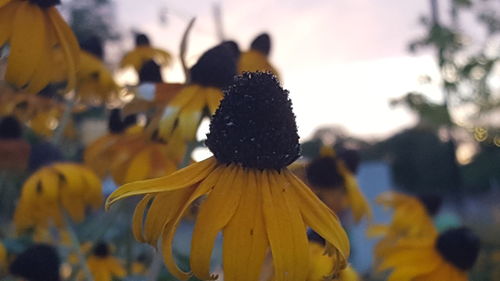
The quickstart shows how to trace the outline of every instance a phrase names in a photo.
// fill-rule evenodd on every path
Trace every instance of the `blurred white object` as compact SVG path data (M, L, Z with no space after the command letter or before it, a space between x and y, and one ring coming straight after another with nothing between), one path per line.
M149 82L147 83L143 83L137 87L137 93L139 98L149 101L153 101L155 97L156 87L155 83L151 83Z

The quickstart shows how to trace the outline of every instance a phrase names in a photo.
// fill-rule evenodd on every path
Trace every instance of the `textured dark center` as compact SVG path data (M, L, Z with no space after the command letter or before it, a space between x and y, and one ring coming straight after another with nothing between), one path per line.
M306 168L306 172L307 178L310 184L315 187L324 188L338 188L343 186L344 182L343 178L339 172L337 166L336 159L332 157L321 157L313 160Z
M110 254L110 250L108 244L103 242L99 242L94 246L93 250L93 254L96 256L101 257L108 257Z
M233 80L233 78L236 74L236 61L235 52L230 45L226 43L222 43L204 53L190 70L190 82L192 83L210 87L223 88L229 85Z
M246 73L235 78L233 84L225 91L225 95L210 124L210 131L207 135L206 144L220 163L233 164L240 164L245 167L263 169L282 169L298 158L300 150L299 139L291 102L287 91L280 87L279 83L273 75L269 73L256 72L258 73Z
M42 8L47 8L60 4L60 0L29 0L30 2L39 6Z
M446 231L439 236L436 244L436 248L443 258L460 269L465 270L471 269L476 261L479 253L480 246L480 242L477 236L470 230L466 228L458 228Z
M10 264L9 271L14 275L19 276L29 281L59 281L60 279L59 274L60 260L56 251L52 246L41 244L32 246L16 257L16 259Z
M436 215L439 211L441 207L442 203L442 197L435 195L430 194L427 194L423 195L419 195L418 197L419 199L426 209L427 213L432 217Z
M269 55L271 48L271 39L268 33L263 33L259 35L252 41L251 45L251 49L256 50L266 55L266 56Z

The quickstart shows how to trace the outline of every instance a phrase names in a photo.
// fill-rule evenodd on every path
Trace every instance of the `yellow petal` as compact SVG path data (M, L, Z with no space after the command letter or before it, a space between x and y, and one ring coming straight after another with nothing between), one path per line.
M149 175L152 168L151 165L151 149L147 147L141 151L132 158L126 172L125 181L127 183L140 180L149 179Z
M221 101L223 97L223 93L220 89L211 87L207 87L205 91L206 101L206 103L208 106L209 111L211 115L215 114L215 112L219 106Z
M166 191L170 191L187 187L192 185L206 178L209 173L212 172L217 164L214 156L207 159L189 166L183 169L177 171L170 175L156 179L153 179L125 184L111 194L106 201L106 209L108 207L118 200L135 195Z
M296 204L291 196L292 191L289 186L283 186L282 182L278 178L285 176L274 171L259 171L257 174L257 184L261 185L261 189L263 198L263 212L273 260L274 270L274 277L276 281L287 280L305 280L309 269L309 262L308 258L309 252L306 230L305 226Z
M38 93L50 83L51 78L51 67L53 67L51 64L51 60L50 56L51 52L51 48L49 40L46 39L40 42L40 47L43 54L44 54L39 60L35 67L34 74L31 80L26 89L27 92L34 93ZM49 25L47 15L43 14L43 25L48 27Z
M187 200L183 200L184 204L173 216L171 221L166 224L164 230L165 235L162 241L163 243L163 249L164 261L169 271L177 278L181 280L186 280L190 274L184 272L179 269L173 257L172 252L172 244L175 233L178 225L183 215L193 202L202 196L208 193L215 185L218 179L219 178L217 174L212 173L203 181L198 185L192 193Z
M380 265L378 270L383 270L391 268L395 268L407 266L412 267L419 268L420 272L429 272L438 266L441 259L438 255L433 248L424 248L416 247L412 249L405 249L393 252L386 256Z
M291 184L291 189L295 191L296 201L305 222L308 225L328 242L335 246L341 253L344 259L347 260L350 252L349 240L336 215L322 202L315 195L305 184L292 173L285 169L283 172Z
M35 71L35 67L43 56L49 55L43 53L43 43L46 38L46 28L44 20L43 13L37 5L31 5L28 1L24 1L17 9L13 24L14 29L10 41L11 48L8 60L7 70L4 78L18 87L24 87L31 79Z
M42 189L41 194L44 200L48 201L46 202L54 203L58 201L60 191L59 180L58 176L56 172L51 170L43 170L42 172L38 174L40 178L40 181Z
M142 231L144 218L146 209L149 204L154 197L154 195L152 194L146 194L137 205L134 211L133 218L132 228L134 237L137 241L141 242L145 242L146 240L145 239Z
M224 229L223 236L223 258L224 278L228 280L253 281L257 281L261 272L266 254L269 247L267 235L265 230L262 206L262 196L260 188L257 185L257 179L253 170L242 171L245 175L244 179L238 178L231 188L240 188L244 191L241 195L241 201L235 214ZM221 198L222 202L238 199L229 197L225 199Z
M170 102L167 106L163 115L160 125L159 132L161 137L168 139L173 130L177 120L180 111L191 102L195 98L199 97L199 91L201 91L201 87L196 85L189 85L191 86L184 87Z
M11 0L0 0L0 26L3 28L0 28L0 47L4 45L8 41L11 36L12 31L13 27L12 22L13 24L15 14L17 9L22 2L15 1L10 3Z
M113 276L115 276L121 278L125 277L127 272L121 263L117 258L113 257L108 257L106 260L106 266L107 268Z
M51 7L46 9L49 17L52 23L57 35L59 42L64 54L64 59L67 69L67 82L66 91L74 89L76 82L76 72L78 64L79 54L79 46L76 38L71 30L67 24L63 19L55 7Z
M344 164L340 162L339 169L343 176L345 182L345 186L347 191L347 196L351 209L352 209L354 221L357 223L365 216L371 220L373 215L372 216L372 211L367 199L361 191L355 178L353 174L347 169Z
M236 168L230 166L228 167L220 167L215 171L219 176L214 183L214 188L200 207L193 232L192 238L190 259L191 269L195 276L203 280L213 279L210 275L210 260L215 239L217 235L233 216L240 200L242 187L239 183L237 177L243 174Z
M0 8L1 8L11 2L13 0L0 0Z
M186 200L192 193L192 187L166 192L158 193L155 197L148 211L143 230L145 241L151 245L156 246L157 242L161 235L165 225L175 216L184 205Z
M200 91L179 113L178 122L176 129L181 131L181 136L186 140L194 140L198 126L201 121L203 110L205 106L205 100L204 93ZM205 92L205 89L201 90Z

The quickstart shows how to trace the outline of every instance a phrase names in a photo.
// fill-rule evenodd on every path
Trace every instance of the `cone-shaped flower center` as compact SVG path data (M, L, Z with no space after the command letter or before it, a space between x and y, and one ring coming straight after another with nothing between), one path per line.
M291 102L287 91L280 87L279 83L273 74L258 72L256 73L246 73L235 78L234 83L225 91L225 95L211 122L206 144L220 163L231 164L239 164L247 168L270 169L282 169L298 158L300 150L299 139Z
M51 246L43 244L38 244L29 248L18 256L10 265L9 270L12 274L22 277L30 281L59 281L60 279L59 274L60 260L55 249Z
M335 188L340 187L344 184L344 180L338 169L336 159L332 157L321 157L314 160L307 166L306 171L307 178L310 184L316 187L331 188Z
M480 242L477 236L473 232L466 228L459 228L455 229L449 230L439 236L436 244L436 248L443 258L458 268L465 270L472 268L479 254Z
M95 256L104 258L109 256L110 255L110 251L109 247L106 243L102 242L98 242L94 247L93 249L93 253Z
M60 4L60 0L29 0L30 2L39 6L42 8L47 8Z
M223 43L205 52L191 69L190 74L191 83L198 84L203 86L221 88L228 86L232 81L233 78L236 73L236 59L234 55L234 50L228 45Z

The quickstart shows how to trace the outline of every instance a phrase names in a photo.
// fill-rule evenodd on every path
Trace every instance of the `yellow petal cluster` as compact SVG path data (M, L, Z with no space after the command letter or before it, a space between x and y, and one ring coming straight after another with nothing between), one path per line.
M83 165L72 163L56 163L49 166L43 167L28 178L23 185L20 198L15 211L14 222L17 230L21 231L33 228L40 228L45 229L52 226L62 226L64 223L63 212L68 214L75 222L81 222L85 217L85 212L87 207L97 209L101 206L103 199L101 188L101 181L92 171Z
M73 33L54 6L43 8L29 1L19 0L1 0L0 5L0 47L9 44L9 51L5 79L14 86L25 89L31 93L37 93L47 86L51 82L67 82L66 90L68 91L74 88L76 84L76 75L79 59L79 48L78 43ZM60 67L54 67L54 65L63 65ZM62 67L64 71L60 71Z
M275 280L306 281L310 263L308 240L306 234L306 227L310 227L326 240L325 254L338 257L337 269L346 268L349 251L349 244L347 236L334 213L317 198L302 182L286 169L274 171L244 168L238 165L218 164L215 158L211 157L201 162L193 164L168 176L126 184L110 195L107 201L108 207L118 200L135 195L145 195L136 208L133 219L133 232L136 240L156 246L161 240L165 264L170 272L179 280L186 280L191 274L178 269L172 253L172 241L180 220L193 202L201 198L206 198L201 204L195 225L192 239L190 261L192 274L201 280L216 279L210 272L210 259L215 240L220 231L223 235L223 263L225 280L258 280L266 255L272 255Z

